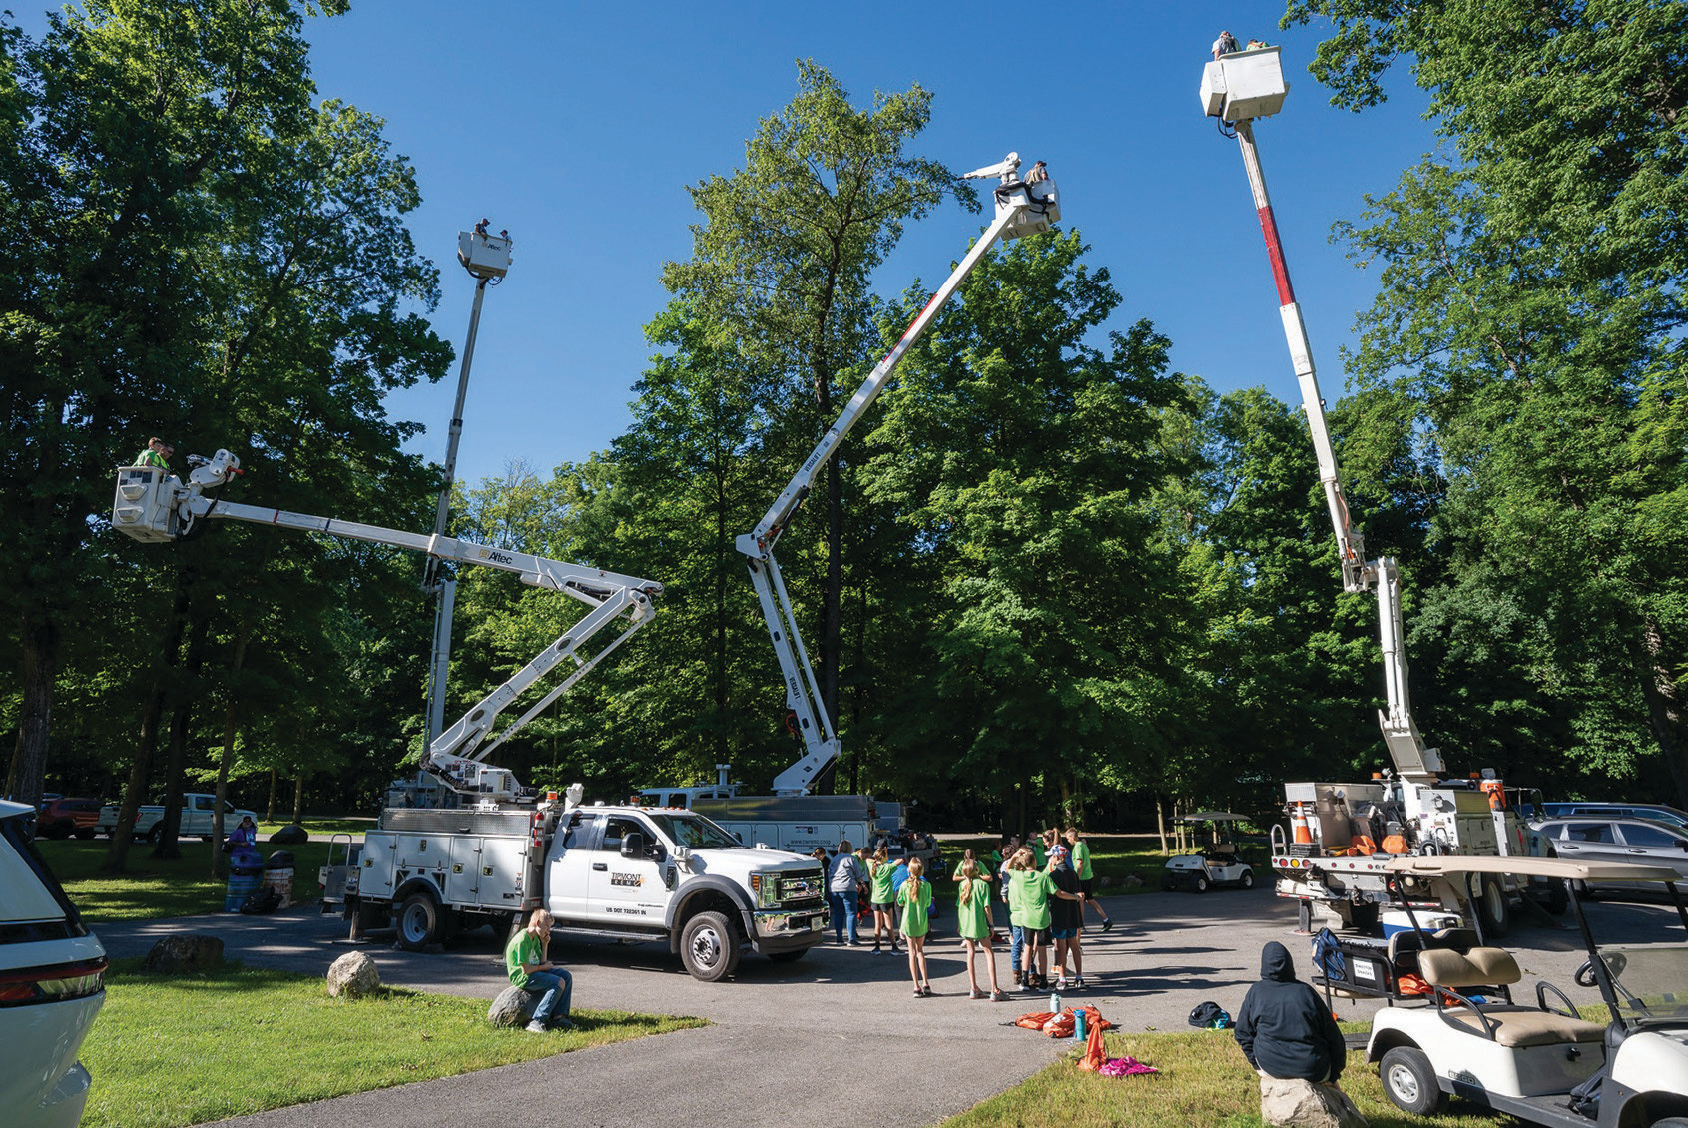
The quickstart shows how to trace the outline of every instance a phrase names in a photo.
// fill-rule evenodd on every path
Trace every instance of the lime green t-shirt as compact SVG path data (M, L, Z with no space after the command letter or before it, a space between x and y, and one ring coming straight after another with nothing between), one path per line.
M514 986L526 987L530 975L522 970L522 964L536 964L544 962L543 949L539 938L524 929L511 939L505 952L508 975Z
M958 894L957 906L959 935L964 939L980 940L990 936L989 907L991 894L989 883L978 877L968 881L964 880L958 893L966 891L967 901L963 904Z
M1047 929L1050 925L1049 898L1055 893L1056 887L1050 875L1044 871L1009 870L1008 898L1011 922L1024 928Z
M1071 847L1072 861L1077 874L1081 881L1093 880L1094 875L1091 863L1091 854L1087 843L1080 841L1074 843Z
M893 881L894 867L887 861L881 862L876 860L873 866L871 880L871 902L875 904L887 904L892 902L894 896Z
M896 903L902 907L901 932L906 937L924 937L929 929L929 908L933 899L932 886L923 879L911 879L917 885L911 896L910 881L905 881L896 894Z
M1047 862L1047 852L1044 844L1041 838L1034 840L1032 845L1034 856L1035 867L1040 870L1046 868Z

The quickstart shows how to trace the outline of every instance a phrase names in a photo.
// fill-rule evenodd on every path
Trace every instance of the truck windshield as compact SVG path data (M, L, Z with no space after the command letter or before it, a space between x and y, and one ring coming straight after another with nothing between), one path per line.
M696 849L742 848L742 843L710 820L701 816L672 813L659 813L649 812L645 815L676 845Z

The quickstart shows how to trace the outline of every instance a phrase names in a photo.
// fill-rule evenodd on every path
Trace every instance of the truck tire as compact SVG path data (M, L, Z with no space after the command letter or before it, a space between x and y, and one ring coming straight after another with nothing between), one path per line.
M85 828L76 830L75 836L78 840L87 841L94 839L96 835L96 830L89 828Z
M1446 1096L1439 1087L1428 1057L1419 1048L1408 1046L1397 1046L1387 1051L1380 1062L1379 1073L1386 1093L1392 1102L1405 1111L1420 1116L1435 1113L1445 1102Z
M156 845L161 841L163 832L162 827L162 823L155 823L149 830L146 835L146 842L152 845Z
M397 917L397 938L400 948L411 951L422 951L432 944L441 942L444 935L444 911L432 895L424 891L418 891L409 895L402 904Z
M1490 875L1482 875L1478 896L1474 904L1474 909L1480 921L1485 941L1491 943L1495 940L1506 935L1510 921L1510 911L1506 893L1497 877Z
M727 977L735 970L740 956L738 937L728 917L721 912L708 911L698 913L687 922L681 936L680 952L685 969L697 979L707 982L715 982Z

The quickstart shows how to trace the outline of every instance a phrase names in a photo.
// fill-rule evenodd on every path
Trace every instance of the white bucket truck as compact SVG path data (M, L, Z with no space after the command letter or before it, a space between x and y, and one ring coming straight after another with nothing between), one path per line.
M1287 92L1277 46L1226 54L1205 65L1199 96L1207 116L1218 119L1221 133L1237 139L1266 244L1280 303L1280 314L1317 457L1319 474L1337 543L1345 591L1357 593L1376 588L1387 706L1378 717L1394 767L1365 782L1287 782L1285 807L1293 828L1287 837L1274 827L1273 860L1279 894L1299 900L1302 929L1310 928L1315 905L1350 927L1368 930L1377 925L1379 909L1390 900L1385 873L1392 857L1438 855L1498 856L1530 854L1532 841L1506 800L1506 790L1499 779L1448 780L1439 750L1424 745L1412 715L1407 685L1399 570L1394 558L1367 559L1362 533L1354 526L1340 478L1303 317L1293 289L1252 131L1252 120L1278 113ZM1498 936L1507 928L1510 898L1523 884L1503 870L1486 873L1474 899L1487 935ZM1563 911L1563 896L1549 893L1549 911Z
M713 982L730 975L747 949L780 961L796 960L823 938L831 917L821 867L813 858L760 846L746 847L711 821L687 810L581 804L578 783L561 804L552 795L530 810L386 810L378 830L366 832L361 849L349 847L348 864L323 867L324 909L342 905L354 937L391 922L401 947L418 951L486 923L502 934L535 908L553 913L557 933L587 938L665 942L694 977Z

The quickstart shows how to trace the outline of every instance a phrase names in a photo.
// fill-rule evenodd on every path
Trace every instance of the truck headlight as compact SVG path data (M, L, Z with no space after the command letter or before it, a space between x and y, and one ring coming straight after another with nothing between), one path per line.
M749 876L757 907L764 908L775 906L778 902L778 894L777 875L772 872L755 871Z

